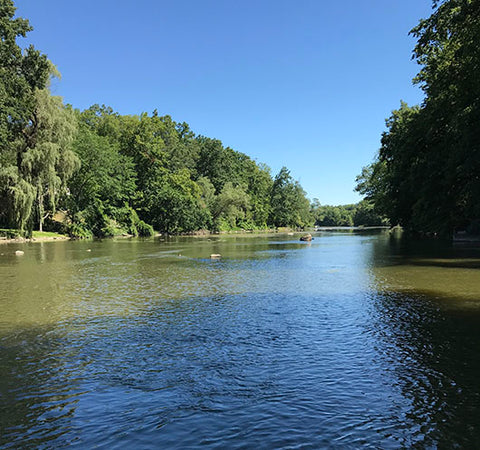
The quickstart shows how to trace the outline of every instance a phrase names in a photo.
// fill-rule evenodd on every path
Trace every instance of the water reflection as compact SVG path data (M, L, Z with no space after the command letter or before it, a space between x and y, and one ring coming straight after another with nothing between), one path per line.
M375 315L377 321L371 326L378 340L377 349L384 366L392 380L392 384L398 387L401 393L411 404L403 413L404 427L410 430L403 445L410 447L415 444L444 448L454 445L468 446L480 439L480 431L475 424L480 409L480 366L478 358L478 346L480 342L480 316L477 312L469 313L441 309L438 303L424 296L410 296L392 293L385 293L375 297Z
M417 241L406 239L393 239L386 235L382 238L374 241L372 260L370 265L375 288L382 290L410 293L421 293L427 297L432 297L442 301L444 305L453 308L480 308L480 246L467 246L457 247L448 242L436 241Z
M454 446L469 447L480 439L480 431L476 425L476 418L480 411L480 362L478 358L478 347L480 343L480 275L478 271L479 248L456 248L450 244L439 242L417 242L405 240L380 239L375 242L372 257L372 281L379 292L372 297L373 303L371 330L378 339L377 350L393 385L398 387L403 397L409 400L410 405L402 414L405 427L410 430L402 445L409 447L414 446L448 448Z

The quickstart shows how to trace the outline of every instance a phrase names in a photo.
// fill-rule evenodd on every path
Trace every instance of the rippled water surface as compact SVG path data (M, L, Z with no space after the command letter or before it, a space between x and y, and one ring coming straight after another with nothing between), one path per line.
M474 447L480 440L480 249L438 243L415 243L392 240L387 233L318 233L312 243L300 243L297 236L278 235L45 243L0 246L0 448L194 448L320 448ZM210 260L211 253L222 253L221 261ZM26 253L22 256L13 255L18 248Z

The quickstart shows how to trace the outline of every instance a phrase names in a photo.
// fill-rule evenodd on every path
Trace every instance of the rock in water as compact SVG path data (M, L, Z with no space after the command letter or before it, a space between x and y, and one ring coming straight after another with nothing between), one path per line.
M219 254L211 254L210 257L212 259L221 259L221 255Z
M18 250L16 252L15 250L15 254L16 256L20 256L24 255L24 251Z
M300 237L300 241L312 241L312 236L311 234L307 234L305 235Z

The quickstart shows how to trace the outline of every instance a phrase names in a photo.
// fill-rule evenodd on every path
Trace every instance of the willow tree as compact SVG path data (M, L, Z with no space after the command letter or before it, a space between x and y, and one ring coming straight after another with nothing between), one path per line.
M216 197L213 209L213 220L216 229L223 230L233 229L242 225L242 223L246 218L248 212L251 208L250 203L250 197L247 192L247 187L244 185L240 185L234 186L232 182L227 182L223 187L221 191Z
M35 143L33 134L26 131L32 126L36 105L36 90L45 88L49 78L50 70L50 64L45 56L31 46L24 50L16 43L17 37L24 37L32 28L27 20L20 18L14 18L15 8L12 0L0 0L0 205L0 220L2 224L24 229L31 212L36 190L22 174L23 161L26 153Z
M36 107L30 128L35 144L25 152L22 162L21 171L26 181L31 184L35 196L33 206L34 219L38 224L39 230L42 231L44 220L55 212L58 200L62 194L66 192L66 182L79 165L79 160L72 148L75 136L77 123L73 110L64 106L61 98L57 96L51 96L48 89L36 90Z

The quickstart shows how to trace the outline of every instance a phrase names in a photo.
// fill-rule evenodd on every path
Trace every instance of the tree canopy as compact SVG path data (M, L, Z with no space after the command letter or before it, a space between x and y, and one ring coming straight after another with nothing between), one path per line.
M38 101L44 97L37 92L46 87L51 71L51 65L46 57L30 45L24 52L17 43L17 37L24 37L32 29L26 19L14 18L15 8L12 0L0 0L0 201L3 206L0 210L0 220L6 224L24 230L31 216L38 191L38 184L31 169L32 150L36 146L40 131L38 124Z
M480 0L447 0L434 2L432 16L421 21L410 33L418 39L412 55L421 68L414 80L424 91L425 99L421 105L410 107L404 103L387 120L387 131L383 133L380 150L374 163L365 169L357 179L357 190L373 202L377 211L388 216L393 223L397 223L409 229L448 235L457 227L477 227L480 220L480 135L478 131L480 120L480 79L477 74L480 63Z

